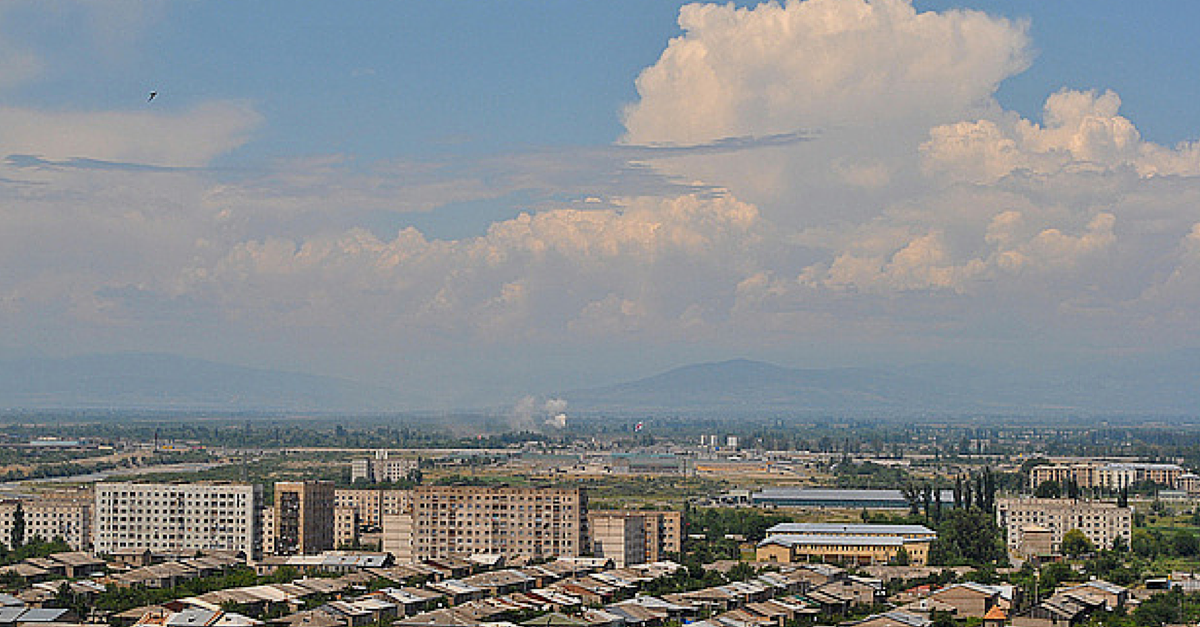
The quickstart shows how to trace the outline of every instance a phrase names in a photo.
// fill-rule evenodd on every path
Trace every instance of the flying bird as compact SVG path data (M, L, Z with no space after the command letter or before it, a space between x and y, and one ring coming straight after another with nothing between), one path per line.
M157 91L151 91L148 97L147 102L154 100L157 95Z

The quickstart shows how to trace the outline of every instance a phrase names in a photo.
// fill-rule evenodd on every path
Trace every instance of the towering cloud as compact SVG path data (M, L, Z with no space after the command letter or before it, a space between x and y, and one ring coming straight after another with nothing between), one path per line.
M1001 80L1027 67L1030 57L1026 26L972 11L918 12L905 0L790 0L783 4L767 3L740 9L731 4L693 4L682 7L678 22L684 33L671 41L659 60L637 78L639 101L625 109L626 141L633 143L699 143L730 136L754 135L847 125L910 124L915 120L944 120L990 106L992 95Z

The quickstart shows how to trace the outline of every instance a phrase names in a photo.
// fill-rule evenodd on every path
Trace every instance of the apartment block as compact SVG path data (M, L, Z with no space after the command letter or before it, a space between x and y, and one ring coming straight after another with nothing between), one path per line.
M338 489L335 492L335 507L342 508L351 508L357 511L360 525L365 528L378 529L382 527L382 515L387 514L398 514L406 512L411 508L412 498L412 490Z
M164 484L98 483L95 488L94 513L95 517L94 550L101 554L110 554L122 549L148 549L155 552L184 552L198 550L224 550L239 551L256 560L261 554L261 533L258 512L262 505L262 486L239 484Z
M40 496L33 499L13 499L0 501L0 541L9 547L13 546L12 534L19 503L25 527L24 537L26 541L36 537L45 540L63 539L73 550L90 550L92 542L92 520L93 496L73 492Z
M1179 480L1185 473L1183 468L1175 464L1132 462L1126 463L1081 462L1075 463L1033 466L1030 470L1030 480L1031 488L1035 488L1046 481L1064 482L1073 481L1083 488L1098 488L1117 490L1137 483L1150 482L1171 487L1178 487Z
M356 545L359 540L359 530L360 524L356 508L334 507L334 548L339 548Z
M414 551L413 516L411 512L400 514L384 514L382 520L381 550L392 555L397 563L409 563L417 561Z
M596 537L596 525L604 518L617 518L636 517L643 521L644 552L640 560L632 563L645 563L659 561L665 558L667 554L678 554L682 552L682 513L678 511L664 510L593 510L588 513L589 527L594 545Z
M412 555L417 560L478 553L492 553L512 557L580 556L586 549L586 496L580 488L445 487L441 486L421 486L414 491L411 518ZM390 533L387 524L389 515L385 515L384 538L386 543ZM403 519L404 515L390 515L395 520Z
M623 515L602 515L596 516L589 514L588 521L593 556L613 560L615 566L622 568L646 562L647 545L646 538L646 518L635 514Z
M388 482L402 481L408 478L419 466L418 460L400 457L392 457L389 451L381 450L376 452L373 458L363 458L352 460L351 465L351 481Z
M1013 498L1002 498L997 500L997 523L1007 531L1008 547L1011 553L1020 553L1022 549L1022 539L1030 529L1044 528L1049 531L1051 551L1056 553L1060 550L1063 534L1072 529L1079 529L1097 548L1109 548L1118 536L1129 542L1132 531L1132 507L1118 507L1115 503L1067 499Z
M325 481L306 481L302 482L277 482L274 486L273 534L275 538L274 555L317 554L334 548L334 527L335 493L332 483Z

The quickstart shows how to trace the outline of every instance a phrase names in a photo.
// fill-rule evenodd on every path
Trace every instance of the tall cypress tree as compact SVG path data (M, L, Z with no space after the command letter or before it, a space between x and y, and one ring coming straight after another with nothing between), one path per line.
M11 539L13 550L23 546L25 542L25 532L26 528L25 515L22 503L18 501L13 516L13 522Z

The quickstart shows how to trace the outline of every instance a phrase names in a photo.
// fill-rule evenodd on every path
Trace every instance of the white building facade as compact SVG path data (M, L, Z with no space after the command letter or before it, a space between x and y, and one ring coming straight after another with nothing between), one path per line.
M259 513L262 508L262 488L258 485L230 484L162 484L98 483L95 489L95 535L94 550L100 554L109 554L120 549L135 548L167 553L200 550L238 550L254 560L261 556L262 536Z

